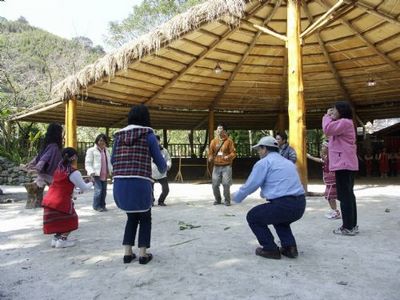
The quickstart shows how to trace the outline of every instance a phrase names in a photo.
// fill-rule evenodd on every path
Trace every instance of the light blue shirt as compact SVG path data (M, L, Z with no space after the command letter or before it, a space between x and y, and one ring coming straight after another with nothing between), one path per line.
M277 152L270 152L267 156L258 161L254 166L252 172L244 185L237 192L233 194L233 201L240 203L249 195L255 191L260 187L262 192L260 194L262 198L273 199L285 196L299 196L305 193L298 174L295 164L283 157Z

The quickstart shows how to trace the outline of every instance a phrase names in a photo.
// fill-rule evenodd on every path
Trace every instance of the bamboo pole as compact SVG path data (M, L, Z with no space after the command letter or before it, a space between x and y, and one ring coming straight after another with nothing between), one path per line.
M300 35L301 27L301 20L300 7L301 1L297 0L287 0L287 16L288 60L288 71L289 103L288 107L289 119L289 140L291 145L297 153L297 164L299 175L305 190L307 190L307 170L305 134L305 115L304 92L303 80L302 59L302 52Z
M278 119L276 129L277 127L278 132L284 132L287 127L286 124L287 122L286 117L286 113L280 112L278 115Z
M210 146L212 140L214 137L214 112L213 110L209 110L208 119L208 123L209 137L208 141Z
M167 133L167 129L163 129L163 147L167 149L168 149L168 140Z
M65 116L64 126L65 124L64 129L64 137L63 141L64 147L67 147L68 133L67 129L68 127L68 102L70 101L66 101L64 102L65 110L65 114L64 118Z
M77 145L77 113L76 100L77 99L73 98L66 101L66 116L65 121L66 119L66 141L65 146L68 147L72 147L76 149Z

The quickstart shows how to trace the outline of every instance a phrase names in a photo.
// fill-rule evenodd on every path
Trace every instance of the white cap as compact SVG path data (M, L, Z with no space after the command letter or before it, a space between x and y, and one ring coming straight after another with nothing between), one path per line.
M253 150L254 149L260 146L265 146L279 148L279 147L278 143L274 137L270 136L264 136L266 137L262 137L256 145L252 146Z

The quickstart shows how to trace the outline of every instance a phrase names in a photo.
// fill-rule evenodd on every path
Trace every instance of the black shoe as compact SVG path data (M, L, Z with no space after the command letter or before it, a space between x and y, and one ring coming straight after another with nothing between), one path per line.
M158 202L158 205L161 206L168 206L163 202Z
M212 204L215 205L221 205L221 201L216 201Z
M231 202L229 201L225 201L224 205L225 203L225 206L231 206Z
M131 263L133 259L134 260L136 257L136 255L134 254L130 255L125 255L123 258L123 262L126 263Z
M294 258L298 257L298 253L297 248L296 246L285 246L280 248L280 253L285 256L290 258Z
M278 249L274 251L269 251L262 249L264 248L258 247L255 252L256 255L261 256L265 258L274 259L281 259L281 254Z
M102 210L103 212L107 212L109 210L105 207L103 207Z
M146 264L151 261L153 257L151 253L147 253L147 254L148 255L139 257L139 264Z

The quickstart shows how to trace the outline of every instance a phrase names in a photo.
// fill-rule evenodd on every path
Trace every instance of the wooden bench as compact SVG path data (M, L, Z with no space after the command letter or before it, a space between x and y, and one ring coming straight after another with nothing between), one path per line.
M176 181L183 182L184 180L182 173L182 167L205 167L205 172L204 177L207 178L211 178L211 173L209 167L209 165L206 158L205 160L205 164L198 164L182 163L182 159L180 157L179 159L178 166L178 170L177 175L176 175L174 180Z

